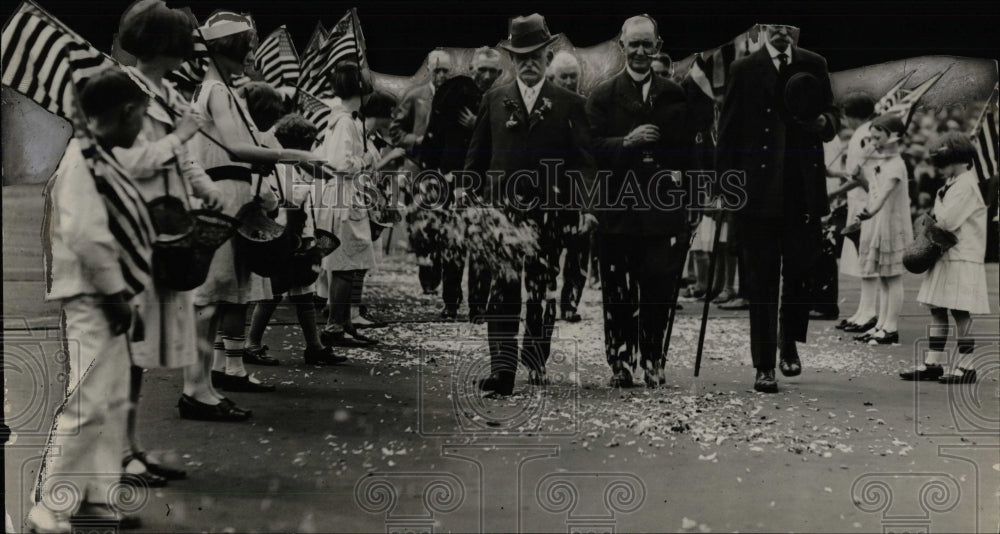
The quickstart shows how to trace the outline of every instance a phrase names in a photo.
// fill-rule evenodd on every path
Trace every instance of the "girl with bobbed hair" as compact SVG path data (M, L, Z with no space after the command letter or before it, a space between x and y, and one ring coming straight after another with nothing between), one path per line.
M233 80L244 74L245 67L252 63L257 37L251 21L245 16L233 12L217 11L196 31L206 42L210 58L204 79L195 93L192 107L208 118L206 133L221 141L225 148L210 142L203 136L196 137L197 154L207 173L224 194L223 214L234 216L243 205L255 200L251 166L272 165L279 162L302 162L314 159L311 153L301 150L259 146L260 133L250 116L245 99L235 93L232 87ZM198 350L203 376L211 376L212 384L225 391L259 392L274 391L273 386L262 383L249 375L243 365L244 327L250 291L250 269L230 240L216 251L206 282L196 290ZM181 410L192 418L219 420L217 405L190 399L182 399ZM265 210L273 210L277 205L277 197L267 188L262 188L261 199ZM214 344L216 333L221 330L221 346Z
M164 82L164 76L192 54L194 24L185 12L169 8L161 0L140 0L129 7L121 17L119 32L119 45L136 58L136 66L126 68L154 94L144 115L142 129L131 148L114 148L114 155L128 171L146 203L166 194L181 200L188 210L199 207L188 200L189 191L208 208L219 209L223 206L222 193L194 157L193 139L205 121L173 87ZM160 487L170 480L185 478L184 471L166 466L145 451L139 440L136 417L144 368L184 368L183 399L192 399L207 406L215 406L216 417L221 420L243 420L247 414L222 404L224 397L192 371L197 363L194 294L190 291L173 291L156 280L141 296L140 310L145 328L145 340L132 343L132 365L130 379L130 403L127 415L127 447L123 465L128 476L141 479L145 486Z
M990 314L984 259L986 246L987 208L980 189L977 173L971 167L976 150L966 135L958 132L948 132L937 139L930 148L931 161L947 182L937 191L933 214L937 226L954 234L958 243L950 248L925 275L917 297L917 301L929 307L932 319L929 331L929 350L925 353L923 365L900 375L904 380L935 380L945 384L976 383L976 371L972 366L972 357L975 347L975 339L968 336L971 323L970 314ZM944 350L948 337L949 311L956 322L957 350L957 361L950 361Z

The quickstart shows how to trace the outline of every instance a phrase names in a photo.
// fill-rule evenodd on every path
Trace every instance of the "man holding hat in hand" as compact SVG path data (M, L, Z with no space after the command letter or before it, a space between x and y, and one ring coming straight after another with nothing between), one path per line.
M839 127L825 58L793 44L799 29L781 25L763 26L766 45L747 57L735 61L730 68L723 108L720 115L717 172L738 171L745 173L746 202L738 209L737 222L742 229L747 280L740 282L746 287L750 304L751 353L756 372L755 391L778 392L775 377L776 353L780 347L782 375L797 376L802 369L795 343L806 341L809 313L808 271L822 243L820 220L828 211L822 142L831 140Z
M502 206L513 220L526 221L538 229L538 252L513 268L514 276L505 276L494 270L490 301L486 314L491 361L491 375L477 383L481 389L493 395L508 395L512 393L518 358L528 368L532 385L543 386L547 384L545 365L549 355L555 311L558 242L562 223L581 211L569 203L571 171L589 181L593 173L593 164L587 152L589 145L583 98L545 80L545 73L552 56L551 46L559 37L551 35L543 17L537 13L511 20L509 39L499 46L510 54L516 74L515 82L495 88L485 94L477 116L477 121L466 157L465 169L480 176L493 204ZM519 350L517 338L520 322L522 274L528 297L523 340ZM594 221L592 215L582 218L581 227Z

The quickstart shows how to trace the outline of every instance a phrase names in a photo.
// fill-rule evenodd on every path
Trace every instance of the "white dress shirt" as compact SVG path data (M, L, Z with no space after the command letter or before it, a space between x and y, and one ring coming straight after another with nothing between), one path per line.
M647 100L651 84L653 74L651 70L644 74L641 74L636 72L626 65L626 69L632 80L638 83L645 78L645 81L642 86L642 99L644 102Z
M779 56L782 52L773 47L768 41L765 41L765 46L771 58L773 64L777 70L780 70L780 61ZM792 47L790 44L784 52L787 56L787 65L791 64L793 60L792 53Z
M517 84L523 101L528 112L530 114L539 94L541 87L544 82L544 76L536 85L529 87L519 78L517 78Z

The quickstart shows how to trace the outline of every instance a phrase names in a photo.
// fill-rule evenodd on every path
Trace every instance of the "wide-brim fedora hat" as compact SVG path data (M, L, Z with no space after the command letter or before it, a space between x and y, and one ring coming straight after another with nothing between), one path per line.
M782 70L776 85L775 95L778 100L777 107L786 117L798 121L807 122L815 120L828 106L827 97L823 82L821 81L822 73L813 71L810 67L793 62Z
M508 40L499 44L500 48L515 54L529 53L551 44L558 40L559 35L552 35L548 28L543 16L537 13L521 17L516 17L510 20Z

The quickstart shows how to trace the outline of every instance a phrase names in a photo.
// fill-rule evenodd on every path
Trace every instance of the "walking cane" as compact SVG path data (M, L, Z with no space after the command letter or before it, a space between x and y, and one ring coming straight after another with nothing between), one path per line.
M663 350L664 358L668 355L676 313L680 289L680 283L684 270L683 261L678 269L673 288L670 303L670 308L668 314L668 321ZM683 249L682 254L685 258L689 252L695 237L695 231L693 228L688 240L687 247Z
M709 308L711 301L710 297L712 293L715 276L715 272L722 226L723 224L721 218L716 224L709 264L709 272L701 321L695 364L694 373L695 378L699 376L705 338Z

